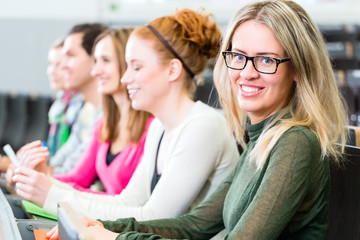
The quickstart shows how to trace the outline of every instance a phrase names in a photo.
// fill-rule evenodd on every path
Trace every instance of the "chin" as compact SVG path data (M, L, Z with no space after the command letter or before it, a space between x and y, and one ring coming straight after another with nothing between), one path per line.
M132 101L132 105L131 103L132 108L139 111L144 110L142 105L138 102L136 101Z

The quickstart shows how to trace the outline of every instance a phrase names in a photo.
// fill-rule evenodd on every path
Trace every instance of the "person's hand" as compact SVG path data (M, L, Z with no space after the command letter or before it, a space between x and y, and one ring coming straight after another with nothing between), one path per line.
M40 140L37 140L26 144L19 149L16 153L16 155L19 161L21 161L24 155L27 150L32 148L34 147L38 147L42 145Z
M106 229L105 228L98 225L94 225L96 226L89 226L88 228L90 232L90 233L95 240L115 240L116 238L119 234Z
M4 172L4 173L6 172L8 168L11 163L11 160L6 156L2 156L0 153L0 172Z
M95 235L99 237L94 239L107 239L105 238L101 238L102 236L105 237L105 236L100 234L100 233L105 234L103 233L110 234L107 232L114 233L112 232L110 231L105 229L103 224L99 221L83 216L79 216L80 219L85 226L88 227L92 235L93 234L97 234ZM46 235L46 239L57 240L58 238L58 225L57 225L49 231ZM106 232L102 232L102 230L108 231ZM114 232L115 236L119 235L115 233ZM114 239L116 238L111 238Z
M48 150L47 147L42 146L42 142L38 140L27 144L20 148L18 152L17 151L17 156L19 160L19 164L20 166L29 168L34 169L38 171L46 173L47 171L47 162L49 158L50 155Z
M46 233L45 238L47 239L54 240L58 240L58 225L56 225L56 226L52 228L49 232Z
M15 174L12 179L16 184L16 193L20 196L25 199L33 202L41 206L43 206L46 199L48 193L52 185L51 180L44 174L28 168L19 167L15 170Z
M82 222L86 227L95 226L99 226L103 228L104 228L104 224L103 226L102 222L98 221L94 219L83 216L79 216L79 217Z
M5 178L7 183L12 186L15 186L15 182L13 182L12 177L13 179L15 169L16 169L15 165L14 165L11 163L10 163L5 174Z

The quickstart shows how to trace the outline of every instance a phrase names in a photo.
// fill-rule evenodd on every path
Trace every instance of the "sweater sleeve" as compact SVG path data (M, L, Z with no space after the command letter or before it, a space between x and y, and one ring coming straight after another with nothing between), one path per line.
M74 185L74 187L79 186L83 188L87 188L95 181L97 177L96 167L96 162L98 149L101 143L100 144L99 134L103 120L101 117L97 122L88 144L85 150L79 160L70 172L66 174L55 174L53 177L63 182L70 183Z
M134 218L126 218L118 219L115 221L102 221L106 229L116 232L121 233L116 239L170 239L209 239L217 233L224 229L224 225L222 216L223 210L223 203L234 176L235 170L233 170L223 182L218 187L212 195L189 213L185 215L175 218L146 221L137 222Z
M170 157L161 177L151 195L150 192L150 180L147 176L152 176L154 169L154 161L152 155L147 159L142 160L125 190L119 195L111 197L90 195L76 191L71 191L72 198L68 198L78 212L84 215L94 218L100 218L106 220L113 220L120 217L134 217L139 220L145 220L172 217L178 216L187 211L192 203L203 189L207 181L213 182L213 178L220 179L224 179L231 169L238 158L238 154L234 140L226 127L225 119L221 116L211 121L206 121L204 116L192 120L182 129L171 152ZM50 191L45 202L44 208L50 205L50 202L58 198L61 193L56 191L55 186ZM149 144L157 146L158 140ZM210 183L207 188L213 188ZM149 140L154 140L151 136ZM152 134L149 132L148 137ZM219 182L214 185L218 186Z

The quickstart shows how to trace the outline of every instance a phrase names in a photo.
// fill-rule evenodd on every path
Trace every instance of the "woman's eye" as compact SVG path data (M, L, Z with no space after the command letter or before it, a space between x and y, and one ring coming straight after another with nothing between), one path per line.
M234 55L234 59L237 61L244 61L245 57L246 56L240 55Z
M263 57L262 62L262 63L270 65L270 64L274 64L275 62L275 60L269 57Z

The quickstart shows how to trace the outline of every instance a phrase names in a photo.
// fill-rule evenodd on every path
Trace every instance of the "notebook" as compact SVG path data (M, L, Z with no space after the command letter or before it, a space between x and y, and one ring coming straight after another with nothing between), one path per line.
M39 216L50 219L57 221L57 216L47 212L41 207L29 201L23 200L22 199L22 203L24 210L28 213Z

